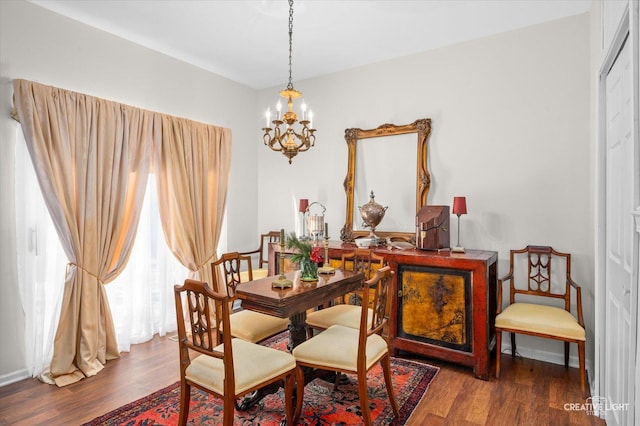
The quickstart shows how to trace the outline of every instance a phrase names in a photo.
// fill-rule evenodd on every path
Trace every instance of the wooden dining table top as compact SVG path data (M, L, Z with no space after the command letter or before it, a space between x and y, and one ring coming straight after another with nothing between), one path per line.
M320 274L317 282L303 282L300 278L300 271L293 271L285 274L287 278L293 282L293 286L286 288L273 287L272 283L278 279L279 275L267 277L240 284L236 288L236 296L242 300L242 308L248 309L283 318L287 318L311 308L321 305L334 299L361 288L364 277L362 273L337 269L331 274Z

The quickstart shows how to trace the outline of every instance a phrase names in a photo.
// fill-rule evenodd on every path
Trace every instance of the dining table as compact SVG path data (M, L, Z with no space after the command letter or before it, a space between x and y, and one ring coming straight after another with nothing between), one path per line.
M276 283L281 276L270 276L239 284L236 289L235 295L241 300L242 308L256 311L266 314L289 319L289 339L288 348L291 352L296 346L306 340L306 311L329 303L337 298L361 288L365 276L360 272L344 271L336 268L331 274L318 274L318 281L303 281L300 276L300 271L291 271L284 274L291 283L291 287L280 288Z

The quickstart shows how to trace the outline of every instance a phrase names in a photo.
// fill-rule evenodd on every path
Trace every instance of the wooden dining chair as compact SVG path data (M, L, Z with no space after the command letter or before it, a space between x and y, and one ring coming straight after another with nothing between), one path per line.
M257 257L257 262L253 271L253 279L259 279L268 276L268 247L269 243L276 243L280 242L280 231L271 231L264 234L261 234L258 248L254 250L245 252L240 252L240 255L251 256L253 263L254 257ZM246 282L246 273L242 273L242 282Z
M314 311L307 314L306 322L307 326L307 333L310 338L313 334L314 330L321 331L337 324L353 328L358 328L360 323L360 307L362 296L361 292L358 291L344 297L351 298L354 304L345 304L341 299L338 304ZM352 252L346 252L342 254L342 269L363 273L365 281L370 279L379 268L383 267L384 263L384 258L374 253L369 249L359 248ZM369 310L369 321L372 313Z
M389 401L396 417L399 411L391 380L390 355L388 337L383 336L382 331L388 316L389 283L393 278L393 273L388 266L378 270L373 278L364 282L362 288L363 303L360 307L360 324L358 328L334 325L294 348L292 353L300 370L306 368L335 371L339 375L343 373L351 373L357 375L358 392L364 425L370 425L369 390L367 384L367 373L378 361L382 367ZM371 310L371 320L368 319Z
M509 332L511 337L511 351L514 358L516 353L515 334L523 334L562 341L564 342L564 358L565 368L568 368L569 354L569 343L576 343L578 348L581 389L586 396L585 347L585 327L583 318L580 286L571 279L571 254L559 252L548 246L528 246L518 250L510 250L510 270L506 276L498 280L498 294L497 315L495 319L496 343L497 350L496 363L496 378L500 377L500 367L502 332ZM507 306L502 309L502 285L508 282L510 298ZM571 313L572 288L576 296L577 317ZM563 306L552 306L554 300L560 302ZM553 264L561 270L554 273Z
M245 340L250 342L257 343L282 332L288 329L289 321L287 318L280 318L273 316L250 310L243 310L240 305L239 309L235 310L230 316L230 325L231 335ZM235 294L237 286L242 282L241 277L241 271L247 271L247 281L253 280L253 276L251 264L251 257L242 255L237 252L224 253L217 261L211 263L212 273L214 278L213 285L214 290L218 292L222 292L217 283L217 279L216 268L219 268L225 283L226 288L226 292L229 296L231 303L237 304L239 302ZM219 330L220 336L223 330Z
M285 393L285 415L287 424L294 425L299 417L302 405L302 392L298 392L294 401L294 386L304 384L301 370L297 368L295 358L289 353L235 338L230 333L230 314L231 298L227 295L213 290L204 282L187 279L182 286L176 285L174 291L178 329L180 361L180 381L181 387L179 425L185 425L188 419L191 391L191 387L196 387L223 400L223 426L233 426L237 398L271 384L283 381ZM214 330L222 329L222 344L217 344ZM220 315L211 315L212 306ZM216 318L216 324L210 324L211 318ZM190 328L187 334L186 320Z

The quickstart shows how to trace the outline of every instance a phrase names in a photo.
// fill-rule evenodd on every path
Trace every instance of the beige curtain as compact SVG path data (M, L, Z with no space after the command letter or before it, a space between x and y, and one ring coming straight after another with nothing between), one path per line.
M116 103L23 80L14 80L15 104L44 197L69 261L66 277L59 325L56 333L50 374L57 385L62 386L99 373L107 360L119 357L109 305L103 286L117 276L125 266L133 243L149 171L151 150L160 135L159 116L150 112Z
M221 230L231 162L231 130L184 119L162 115L162 142L154 151L153 166L156 177L161 220L166 240L173 253L191 272L191 278L212 283L210 263L216 260L216 252Z

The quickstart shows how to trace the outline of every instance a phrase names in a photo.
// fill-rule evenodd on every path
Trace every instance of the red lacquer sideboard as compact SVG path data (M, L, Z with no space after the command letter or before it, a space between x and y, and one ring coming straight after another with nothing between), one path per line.
M497 300L497 251L468 250L464 253L452 253L448 250L434 251L388 249L384 247L375 247L374 252L383 256L396 275L392 285L393 294L389 324L389 332L392 351L395 355L404 351L472 367L475 376L485 380L489 378L491 352L495 345L495 331L494 324ZM354 250L356 245L333 241L328 244L331 266L339 267L342 252ZM279 244L271 244L269 248L269 264L270 276L275 274L280 252Z

